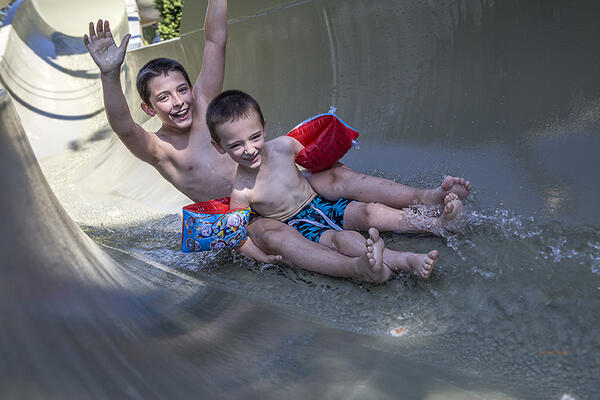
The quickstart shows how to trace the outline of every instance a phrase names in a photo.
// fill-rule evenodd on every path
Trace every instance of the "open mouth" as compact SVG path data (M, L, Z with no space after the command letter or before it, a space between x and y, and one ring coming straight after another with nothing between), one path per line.
M255 161L259 154L257 151L256 153L255 153L251 155L242 155L242 159L246 161L253 162Z
M187 120L189 116L189 108L188 108L175 112L174 112L170 114L170 115L174 121L181 122Z

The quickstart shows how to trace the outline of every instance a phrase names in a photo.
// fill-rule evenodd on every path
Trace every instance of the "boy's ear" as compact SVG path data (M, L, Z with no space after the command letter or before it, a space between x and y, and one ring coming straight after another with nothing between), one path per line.
M211 143L216 150L221 154L226 154L226 152L220 144L211 139Z
M266 125L267 125L266 120L263 125L263 135L266 139L267 136L267 134Z
M154 117L156 114L152 107L143 102L140 104L141 108L145 113L151 117Z

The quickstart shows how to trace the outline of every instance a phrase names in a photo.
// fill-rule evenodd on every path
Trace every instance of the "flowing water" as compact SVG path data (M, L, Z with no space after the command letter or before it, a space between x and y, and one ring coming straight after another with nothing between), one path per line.
M113 209L89 212L80 218L94 220L102 214L103 223L90 225L80 221L86 233L110 252L123 252L143 260L155 262L226 290L272 304L284 311L328 326L375 337L372 347L411 356L443 366L458 368L495 381L508 379L527 386L539 388L541 393L568 392L593 397L600 356L597 350L600 340L596 332L600 319L596 311L600 305L600 230L592 225L574 224L547 216L522 215L512 209L481 207L481 191L476 189L465 203L464 213L450 231L445 231L442 238L425 235L384 234L386 243L391 249L424 252L434 248L440 251L440 260L431 279L424 281L404 273L384 285L358 284L348 280L335 279L292 268L254 263L234 255L228 250L218 252L182 254L179 247L181 217L177 214L156 215L140 221L127 222L127 216ZM434 187L439 180L416 177L402 182L415 186ZM392 179L401 179L382 171L365 171L371 174ZM70 215L78 216L76 210L71 210ZM434 211L424 206L424 213ZM61 203L70 204L66 197Z

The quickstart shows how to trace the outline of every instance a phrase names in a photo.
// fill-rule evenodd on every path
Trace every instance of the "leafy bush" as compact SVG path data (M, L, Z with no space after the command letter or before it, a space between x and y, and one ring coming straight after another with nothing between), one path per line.
M155 0L155 7L160 12L161 20L158 24L158 31L163 41L164 40L171 39L179 37L179 31L182 14L183 4L184 0Z

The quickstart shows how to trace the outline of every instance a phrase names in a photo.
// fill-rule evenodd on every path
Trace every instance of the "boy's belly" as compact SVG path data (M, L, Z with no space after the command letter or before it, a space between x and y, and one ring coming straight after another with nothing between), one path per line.
M195 202L206 201L218 198L226 197L231 195L234 176L234 170L225 166L221 168L215 168L211 166L207 166L199 168L195 168L187 174L182 174L181 179L173 184L183 193Z
M265 217L276 219L280 221L284 221L287 220L295 215L314 199L317 194L311 190L306 193L306 196L303 200L291 202L288 204L281 202L271 203L273 202L266 202L252 205L253 209L261 215Z

